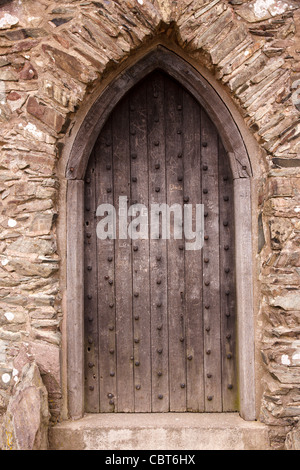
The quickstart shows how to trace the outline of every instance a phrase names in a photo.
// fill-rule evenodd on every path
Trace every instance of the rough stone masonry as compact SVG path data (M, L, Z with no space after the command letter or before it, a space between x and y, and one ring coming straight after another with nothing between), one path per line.
M271 443L274 449L284 448L287 434L288 449L295 446L300 409L300 156L300 2L296 0L107 0L96 1L2 0L0 4L0 225L0 418L2 433L0 444L3 448L47 448L44 431L49 419L45 406L47 395L51 426L67 416L65 369L65 285L64 276L65 256L62 237L65 213L63 192L64 182L63 172L59 171L64 147L81 108L97 86L131 56L159 38L181 49L187 58L206 68L228 95L260 149L258 162L257 197L253 207L253 218L258 228L255 263L256 269L256 336L259 420L269 426ZM29 387L41 399L41 406L34 406L28 392ZM23 416L32 416L30 432L22 430ZM12 409L19 420L18 427L11 417Z

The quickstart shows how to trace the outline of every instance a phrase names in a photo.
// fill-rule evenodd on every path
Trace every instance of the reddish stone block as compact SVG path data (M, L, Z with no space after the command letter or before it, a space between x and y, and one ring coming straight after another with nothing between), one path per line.
M19 74L20 79L23 80L28 80L37 79L38 77L37 71L34 68L30 62L27 62Z
M40 120L52 129L59 133L62 129L65 120L64 116L59 113L55 110L50 108L45 105L40 103L36 98L30 97L28 101L27 108L28 113Z

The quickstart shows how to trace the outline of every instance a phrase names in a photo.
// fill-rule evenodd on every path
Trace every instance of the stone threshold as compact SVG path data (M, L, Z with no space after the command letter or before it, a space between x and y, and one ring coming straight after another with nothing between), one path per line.
M87 414L80 420L63 422L49 429L49 449L54 450L153 450L270 450L270 445L267 425L254 421L246 421L241 418L238 413L206 413L202 414L192 413L177 413L155 414Z

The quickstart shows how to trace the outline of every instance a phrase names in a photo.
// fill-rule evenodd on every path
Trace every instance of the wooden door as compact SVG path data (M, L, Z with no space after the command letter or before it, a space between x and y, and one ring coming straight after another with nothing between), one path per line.
M228 158L214 125L198 102L178 83L160 71L156 71L139 84L117 105L100 134L91 156L85 179L85 392L87 412L221 412L237 410L235 303L233 183ZM128 197L128 207L136 203L145 205L150 210L153 204L204 204L205 238L203 250L187 251L184 239L151 239L149 222L149 237L133 240L129 237L120 238L117 225L117 237L100 241L96 234L97 222L96 212L99 204L112 204L119 213L119 196Z

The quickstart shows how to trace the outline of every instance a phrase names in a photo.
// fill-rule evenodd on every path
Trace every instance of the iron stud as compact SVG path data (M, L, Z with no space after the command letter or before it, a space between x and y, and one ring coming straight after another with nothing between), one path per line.
M156 259L158 262L161 261L162 257L161 256L157 256Z
M111 302L109 306L111 309L114 308L114 304L112 303Z
M107 188L107 193L110 194L112 192L112 188Z
M94 386L89 386L89 390L92 391L94 391Z
M158 354L162 354L163 350L162 349L158 349L157 352Z
M230 271L230 269L229 268L225 268L225 273L227 273L227 275Z
M232 390L233 389L233 385L231 384L229 384L228 387L229 390Z
M179 182L183 181L183 176L178 176L178 180Z
M159 141L155 141L154 144L155 146L159 146Z
M158 375L160 378L163 374L160 370L157 375Z
M184 196L184 203L188 203L190 199L187 195L185 198Z
M137 315L134 317L136 321L139 321L140 317Z
M133 249L134 252L137 252L138 250L138 246L134 246Z
M161 285L162 281L160 279L158 280L157 281L157 285Z
M208 166L207 165L203 165L203 170L206 171L208 170Z
M207 376L207 378L212 378L212 374L208 373Z
M114 372L110 372L110 376L113 377L115 376L115 373Z
M109 164L107 165L106 166L107 171L111 170L111 165Z
M207 235L205 235L204 238L205 241L208 241L209 240L209 236Z
M109 351L111 355L113 355L115 351L113 349L109 349L111 350Z
M113 261L113 257L109 257L107 258L108 262L112 262Z
M132 180L132 182L137 182L137 177L133 177Z
M162 303L160 302L158 303L157 304L157 308L161 308L162 307Z
M227 245L225 245L224 248L225 251L228 251L230 247Z
M93 368L94 367L94 363L89 362L88 365L89 368Z
M180 385L182 389L184 389L186 385L183 383Z
M224 221L223 224L224 227L228 227L229 224L228 221Z
M207 147L208 146L207 142L203 142L202 145L203 147Z
M157 170L160 169L160 164L159 163L155 165L155 169Z
M224 198L223 198L225 202L228 202L229 201L229 197L228 196L224 196Z
M232 353L228 353L227 355L227 359L232 359Z
M204 258L204 263L207 264L209 263L209 259L208 258Z
M211 328L210 330L210 327L206 327L206 332L210 332Z
M206 353L208 355L212 354L211 353L211 350L207 350Z
M207 397L208 401L212 401L213 400L213 396L209 396Z
M87 178L86 181L87 184L90 184L91 181L90 178Z
M190 356L189 354L188 359L190 362L193 358L193 356L191 355Z
M92 270L92 266L88 266L87 268L89 272L90 271Z
M114 326L110 326L109 329L110 331L114 331Z
M205 305L205 309L208 310L210 309L210 305Z
M204 215L205 218L209 217L208 216L208 212L205 212Z
M109 280L109 285L113 286L111 285L113 285L113 280Z
M137 385L136 388L136 390L141 390L141 385Z
M131 156L131 157L133 160L137 159L137 154L135 153L134 152Z
M162 400L163 399L163 395L159 394L158 397L158 399Z
M138 361L136 361L135 364L136 367L140 366L140 362Z
M180 245L179 248L180 251L183 251L184 250L184 246L182 245Z
M205 284L206 287L210 286L210 281L206 281Z
M160 187L156 187L155 190L158 194L160 191Z
M90 294L87 296L90 301L92 299L92 295Z
M206 189L203 189L203 193L206 194L208 194L208 189L204 188Z

